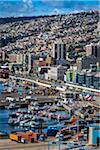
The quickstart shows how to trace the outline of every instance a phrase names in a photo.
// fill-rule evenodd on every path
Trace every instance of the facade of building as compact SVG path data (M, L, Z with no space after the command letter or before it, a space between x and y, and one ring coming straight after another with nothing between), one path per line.
M53 61L52 57L47 57L46 60L46 65L49 66L53 65Z
M94 88L99 89L100 91L100 72L96 73L93 77L93 84Z
M78 72L76 76L76 83L78 83L80 85L85 85L87 87L95 88L96 89L100 89L100 72L94 73L95 72L91 73L93 72L89 73L85 72L87 73L82 72Z
M75 83L76 81L76 72L73 70L69 70L65 73L64 77L64 81L67 82L71 82Z
M91 56L92 55L99 59L100 59L100 45L99 44L95 44L91 43L90 45L86 45L85 50L86 48L86 56Z
M86 86L89 87L93 86L93 75L94 74L90 73L86 75Z
M62 43L55 43L53 46L52 57L59 60L60 59L66 59L66 55L67 49L66 48L66 44Z
M77 75L77 83L80 85L86 84L86 74L83 72L78 72Z
M80 71L82 70L82 58L78 58L76 63L77 67L77 70Z
M98 123L98 125L96 124L92 124L94 125L90 125L89 128L89 133L88 144L91 145L95 145L99 146L100 144L100 127Z
M59 66L61 65L58 66L50 67L50 70L48 70L48 77L49 79L60 80L64 81L64 73L66 72L67 68L64 66Z
M78 72L74 70L69 69L69 70L66 71L64 75L64 82L72 82L73 84L76 83L82 86L90 87L91 88L100 89L100 71L95 71L95 73L93 68L93 73L91 70L87 71L86 70L78 71Z
M100 65L100 60L98 60L95 56L91 55L93 56L86 56L82 58L78 58L76 63L77 65L77 70L80 71L83 69L89 69L91 64L94 65L96 65L98 62L99 67Z
M36 68L39 64L39 57L37 55L29 53L28 53L24 56L25 58L24 59L24 63L25 65L28 69L29 72L30 70Z
M44 66L46 66L46 60L42 58L39 58L39 67Z
M0 69L0 78L6 79L9 78L9 67L7 66L1 66Z
M0 51L0 62L3 61L7 60L6 59L6 54L3 50L1 53Z
M19 53L20 54L11 53L13 54L9 54L9 60L11 63L22 64L23 64L23 61L24 55Z
M17 55L13 53L14 54L9 54L9 59L11 63L16 63L17 61Z
M17 54L17 64L23 64L23 54Z
M66 61L66 59L67 47L65 43L57 42L59 43L55 43L53 44L52 57L54 58L55 62L55 64L59 65L60 64L64 64Z

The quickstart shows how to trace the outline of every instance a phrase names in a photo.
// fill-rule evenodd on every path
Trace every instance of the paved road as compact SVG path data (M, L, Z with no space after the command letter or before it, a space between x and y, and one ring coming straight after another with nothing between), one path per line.
M0 141L0 150L48 150L48 142L44 142L34 143L25 144L17 143L8 139L2 140L1 138ZM52 147L51 145L49 150L58 150L58 147L53 145Z
M0 150L48 150L48 143L42 144L44 143L38 144L21 144L17 143L19 144L11 144L13 145L9 144L10 145L7 144L6 146L6 144L2 146L0 146ZM50 150L58 150L57 147L58 146L52 146L51 145Z
M88 91L92 92L96 92L100 93L100 90L95 89L82 86L70 83L64 83L66 84L62 84L61 83L62 87L57 86L54 88L60 91L64 91L62 92L66 91L66 87L71 87L77 89L75 88ZM49 87L50 89L52 82L45 83L45 79L44 81L43 79L44 83L39 82L41 81L36 80L36 81L32 79L22 77L18 76L19 77L13 76L9 76L11 77L9 78L22 80L30 82L35 83L38 85L48 87Z
M23 94L22 92L20 96L20 93L16 92L18 93L14 93L4 94L0 94L0 100L5 100L7 98L5 97L10 97L17 98L21 96L27 96L29 94ZM32 94L31 96L32 98L36 98L42 100L44 99L53 100L55 99L57 95L52 96L48 96L38 95L39 94L35 95L37 94Z
M10 146L6 145L8 146L3 146L1 147L0 145L0 150L48 150L48 146L46 145L37 145L39 144L36 145L32 144L34 145L29 144L31 145L27 144L29 145L23 144L24 145L17 144L19 145L14 145Z

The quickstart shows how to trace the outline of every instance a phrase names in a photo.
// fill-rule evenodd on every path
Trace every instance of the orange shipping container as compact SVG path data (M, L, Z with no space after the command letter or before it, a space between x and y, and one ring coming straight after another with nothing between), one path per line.
M10 134L9 137L10 139L15 141L20 142L21 140L21 136L14 134Z
M35 138L36 139L38 139L39 135L38 133L34 132L26 132L26 134Z
M31 137L33 136L26 134L28 133L22 132L17 132L17 135L21 136L21 137L26 139L30 142L33 143L34 141L34 137Z

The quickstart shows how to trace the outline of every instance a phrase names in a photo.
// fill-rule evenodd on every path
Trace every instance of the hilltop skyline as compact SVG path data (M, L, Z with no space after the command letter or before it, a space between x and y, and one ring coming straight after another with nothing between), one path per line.
M96 10L100 9L99 8L99 1L97 0L4 0L0 0L0 17L10 17L33 16L47 15L60 14L75 13L83 11Z

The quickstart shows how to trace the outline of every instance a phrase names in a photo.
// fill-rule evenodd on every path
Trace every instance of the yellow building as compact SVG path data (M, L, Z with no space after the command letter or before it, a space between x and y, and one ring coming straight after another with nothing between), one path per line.
M53 60L52 57L47 57L46 60L46 64L49 66L53 64Z

